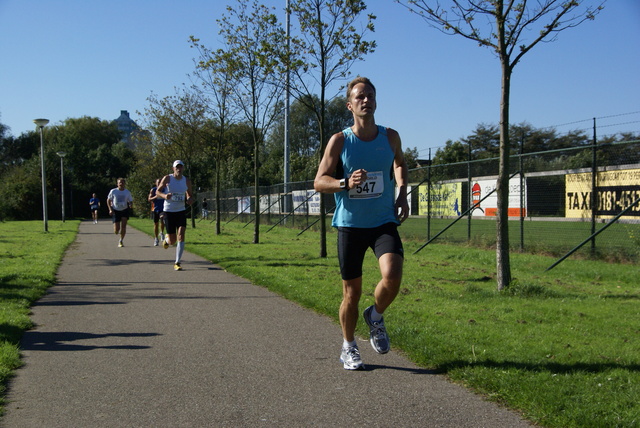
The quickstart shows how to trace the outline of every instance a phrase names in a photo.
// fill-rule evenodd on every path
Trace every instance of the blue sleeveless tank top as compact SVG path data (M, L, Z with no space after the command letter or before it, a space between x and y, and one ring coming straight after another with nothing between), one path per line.
M367 182L356 188L335 193L336 208L332 221L332 226L339 227L373 228L391 222L399 224L395 211L395 180L393 172L394 153L391 148L385 127L378 126L378 136L372 141L363 141L358 138L349 127L343 131L345 139L340 158L343 172L338 178L347 178L356 170L364 168L367 172Z

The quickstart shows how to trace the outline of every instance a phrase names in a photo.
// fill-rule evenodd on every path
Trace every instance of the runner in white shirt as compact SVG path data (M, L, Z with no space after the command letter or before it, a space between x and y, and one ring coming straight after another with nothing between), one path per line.
M114 232L116 235L120 235L118 247L123 247L123 240L126 234L126 228L131 209L132 208L133 198L129 190L125 188L126 182L124 178L117 178L117 187L111 190L107 198L107 202L109 213L112 217L114 228Z
M181 258L184 250L186 229L186 205L191 205L193 202L191 180L187 177L183 175L184 164L180 159L173 162L173 174L166 175L161 181L156 192L157 197L165 199L163 211L166 230L166 235L162 245L165 249L177 242L176 249L176 257L174 267L176 271L182 270L181 263Z

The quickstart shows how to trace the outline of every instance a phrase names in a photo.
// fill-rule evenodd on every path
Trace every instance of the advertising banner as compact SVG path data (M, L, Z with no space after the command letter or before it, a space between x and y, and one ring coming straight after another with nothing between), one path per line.
M250 213L250 199L249 195L244 197L239 197L237 198L238 204L238 209L237 213Z
M280 194L271 194L269 195L260 195L260 212L263 213L280 214Z
M316 190L307 190L307 197L310 197L308 204L309 210L309 214L316 215L320 215L320 194L316 192L314 191Z
M640 169L630 169L626 170L606 171L598 172L596 178L596 202L595 213L598 218L611 218L617 215L632 204L636 199L640 198ZM592 212L592 173L578 173L576 174L566 174L565 179L566 195L565 199L566 217L571 218L591 218ZM640 206L637 205L620 218L629 219L640 217Z
M495 217L497 212L497 192L490 193L495 189L497 184L497 180L479 180L472 183L471 194L471 200L474 207L471 213L473 217ZM524 189L523 188L525 205L522 209L520 208L521 202L521 185L519 176L515 176L509 182L509 200L508 217L515 217L526 216L526 185ZM481 202L480 202L486 195L490 195Z
M308 194L308 190L297 190L293 191L292 190L293 206L295 214L306 214L308 210L308 200L307 202Z
M419 185L418 194L419 199L418 206L419 215L427 215L429 199L431 203L431 216L441 217L444 216L459 216L461 212L462 183L435 183L431 189L431 195L428 195L428 185Z

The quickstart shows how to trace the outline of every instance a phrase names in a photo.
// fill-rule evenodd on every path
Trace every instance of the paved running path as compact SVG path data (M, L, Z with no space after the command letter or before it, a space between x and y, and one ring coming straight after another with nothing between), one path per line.
M338 360L341 338L340 327L329 319L301 307L229 273L195 255L185 252L182 273L173 271L174 248L153 247L149 236L130 228L123 248L119 248L110 222L104 220L97 225L83 221L76 242L68 249L58 274L58 283L33 307L33 319L37 327L23 335L22 352L25 364L10 384L5 415L0 420L2 427L300 427L356 426L361 427L531 427L516 414L483 399L425 369L418 368L396 352L378 356L364 339L358 339L367 371L345 371Z

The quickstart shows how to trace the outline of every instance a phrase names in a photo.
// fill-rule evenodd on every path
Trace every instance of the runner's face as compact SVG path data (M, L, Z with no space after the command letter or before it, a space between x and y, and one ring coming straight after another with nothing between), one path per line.
M182 165L178 165L174 167L173 166L174 174L174 175L179 176L181 176L183 172L184 166Z
M118 180L117 185L117 186L119 190L123 190L125 187L125 180Z
M348 108L357 116L372 115L375 111L377 106L376 103L376 98L374 89L370 86L364 83L358 83L352 89L350 98L347 104Z

